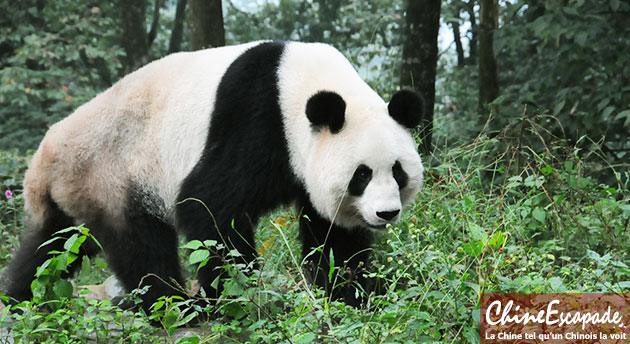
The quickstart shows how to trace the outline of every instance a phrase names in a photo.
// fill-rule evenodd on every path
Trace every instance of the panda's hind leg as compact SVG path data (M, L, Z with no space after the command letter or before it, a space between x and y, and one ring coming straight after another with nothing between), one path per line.
M56 232L74 225L74 220L62 211L50 197L45 197L46 199L41 203L42 209L46 209L38 220L33 217L28 220L27 229L21 239L19 248L3 274L1 283L2 290L11 298L12 302L28 300L32 297L30 286L38 267L50 258L49 251L63 251L65 240L74 233L70 232L56 234ZM98 246L88 239L79 249L79 258L67 268L69 272L62 274L63 279L69 277L79 268L84 255L92 256L98 252ZM42 245L57 235L62 240L54 240L43 246Z
M147 216L143 218L136 217L127 222L126 226L117 233L115 239L103 244L109 265L127 292L149 286L148 290L139 296L143 302L142 306L145 311L149 311L151 306L159 297L175 295L185 297L184 282L179 264L177 236L173 228L157 218Z
M173 226L169 224L161 214L165 213L163 205L160 200L153 195L132 187L129 192L130 196L122 219L114 218L105 218L99 221L105 235L97 237L101 242L105 251L109 265L127 292L149 286L147 291L139 295L143 302L142 306L145 311L149 311L151 306L159 297L176 295L186 297L184 281L179 262L177 234Z

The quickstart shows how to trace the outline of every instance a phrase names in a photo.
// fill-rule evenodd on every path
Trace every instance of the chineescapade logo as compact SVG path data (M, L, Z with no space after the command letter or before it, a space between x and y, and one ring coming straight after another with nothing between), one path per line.
M594 293L530 294L500 293L482 294L480 313L480 331L481 343L626 343L630 341L630 294Z

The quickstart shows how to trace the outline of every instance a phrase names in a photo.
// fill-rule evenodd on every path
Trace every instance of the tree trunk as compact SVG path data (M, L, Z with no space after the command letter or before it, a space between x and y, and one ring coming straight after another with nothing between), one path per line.
M192 49L196 50L214 47L225 46L225 37L222 10L222 5L221 0L190 0L190 5L192 28Z
M403 26L403 47L400 86L405 87L411 87L418 91L425 99L425 112L420 131L422 143L419 149L424 154L430 153L432 149L432 131L435 97L435 84L438 49L437 41L439 26L441 0L428 0L424 1L410 0L405 0L404 6L405 14L405 20Z
M123 62L125 73L131 72L145 63L148 52L148 44L146 28L146 1L142 0L126 1L128 0L120 0L118 3L121 17L123 33L122 41L122 45L126 55Z
M183 27L185 16L185 9L187 4L187 0L178 0L177 2L175 18L171 35L169 43L169 47L168 52L171 53L177 52L181 50L181 46L183 34Z
M467 64L472 65L476 64L477 58L477 53L478 47L477 49L478 36L479 30L477 25L476 16L474 8L475 4L475 0L469 0L466 7L469 17L470 24L471 38L469 42L469 55Z
M451 22L451 25L453 33L456 50L457 58L457 67L461 67L465 65L465 59L463 47L461 40L460 28L460 24L458 20L460 16L459 15L459 8L454 9L456 12L454 16L455 20Z
M160 10L161 4L161 0L155 0L151 28L148 34L147 41L148 39L148 47L150 47L155 39L156 38L159 25Z
M486 105L496 99L499 95L498 74L497 62L493 50L493 35L494 31L498 26L498 0L480 0L480 16L479 53L479 103L478 105L480 113L487 113Z

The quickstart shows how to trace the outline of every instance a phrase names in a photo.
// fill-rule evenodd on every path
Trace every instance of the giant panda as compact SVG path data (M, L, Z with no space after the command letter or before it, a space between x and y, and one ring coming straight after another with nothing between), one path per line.
M110 267L128 291L146 285L151 286L142 297L145 310L161 295L179 295L173 284L185 285L178 258L178 231L188 240L215 240L225 245L198 273L198 280L210 298L219 296L227 274L222 274L228 250L237 249L244 263L255 261L254 229L261 216L282 205L296 205L305 268L312 282L323 287L333 297L359 307L365 281L360 271L368 259L373 236L400 219L403 207L412 201L423 183L423 166L410 131L422 118L422 99L410 90L400 90L386 103L361 78L340 52L327 44L263 41L240 45L173 54L145 66L127 76L50 128L31 161L24 180L25 208L30 225L4 275L6 293L16 301L31 298L30 282L51 249L62 250L63 241L54 241L40 248L57 230L84 223L103 246ZM329 283L329 256L331 249L341 282L338 288ZM85 242L80 254L92 256L100 250L95 244Z

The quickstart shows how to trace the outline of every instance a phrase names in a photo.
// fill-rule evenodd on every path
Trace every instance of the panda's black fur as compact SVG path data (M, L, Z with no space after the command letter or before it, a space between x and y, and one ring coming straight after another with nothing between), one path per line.
M305 187L304 180L292 170L286 124L281 108L278 69L288 42L262 42L247 49L231 62L221 78L217 89L207 137L199 160L181 183L175 205L165 204L153 186L132 177L125 181L126 199L120 218L111 219L104 209L94 209L88 218L81 218L103 246L111 268L128 291L144 285L152 285L143 297L145 309L161 295L182 295L172 285L185 285L178 257L178 241L175 228L189 240L214 240L225 244L227 251L211 258L210 262L198 271L198 279L209 298L221 296L222 283L215 289L210 286L222 273L228 249L238 249L241 262L252 263L257 257L254 241L254 229L260 217L281 205L296 204L300 215L299 225L306 270L314 283L325 288L334 297L356 306L362 302L360 290L366 285L362 270L367 264L373 233L365 228L346 228L322 216ZM46 188L46 200L32 201L37 207L45 209L21 241L21 247L3 275L4 291L17 301L31 298L29 287L37 266L47 259L46 252L52 249L61 250L64 244L59 240L37 249L57 231L80 221L62 210ZM334 91L320 90L310 98L303 111L310 121L314 135L334 135L345 130L345 99ZM389 105L389 115L406 128L411 128L420 122L421 102L415 93L406 91L397 94ZM360 198L372 178L372 168L358 163L354 174L347 177L349 197ZM391 161L389 171L402 192L410 178L399 160ZM330 249L334 252L335 266L347 268L333 280L341 286L333 288L328 278ZM92 256L99 251L96 245L86 243L80 254ZM378 216L388 221L398 214L399 210L378 212ZM415 189L421 182L422 168L418 157L416 179ZM37 174L40 165L29 167ZM69 275L77 268L76 264L70 268ZM47 154L43 143L40 150ZM323 245L323 251L313 251ZM174 216L169 215L174 206Z

